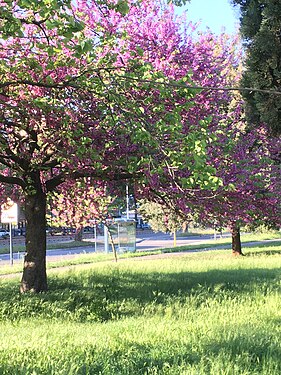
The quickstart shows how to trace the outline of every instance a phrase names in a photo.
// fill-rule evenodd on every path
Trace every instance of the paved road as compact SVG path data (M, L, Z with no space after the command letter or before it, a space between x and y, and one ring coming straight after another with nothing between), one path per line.
M158 233L154 233L150 231L144 231L137 234L136 247L137 251L147 251L162 248L174 247L174 241L172 236L168 234ZM64 249L59 247L59 243L62 242L61 239L57 241L58 248L53 250L47 250L47 261L51 261L55 259L60 259L65 256L74 257L78 254L83 254L95 252L95 244L93 239L93 246L77 247ZM206 235L200 236L177 237L176 246L191 245L199 245L214 238L214 235ZM10 258L10 254L0 254L0 265L9 263ZM257 242L246 243L242 244L243 247L252 246L255 244L272 242L281 240L278 240L272 240ZM14 253L14 262L22 261L24 253ZM230 248L232 245L226 245L214 244L214 248ZM100 241L97 247L98 252L104 251L104 246ZM229 237L231 234L224 234L223 237ZM67 242L69 239L64 238L63 241ZM91 239L87 239L88 242Z
M143 235L144 236L139 235L137 239L137 251L144 251L162 248L174 247L174 241L173 236L169 235L170 234L156 233L151 232ZM180 237L178 236L176 240L176 246L190 245L194 245L214 239L214 235L193 235L195 236ZM225 233L227 234L223 234L223 237L230 237L230 233Z
M173 238L170 234L158 233L154 233L149 230L146 230L137 232L136 247L137 251L147 251L162 248L174 247L174 242ZM93 241L93 246L78 247L70 248L60 248L60 242L70 242L73 238L61 237L55 237L48 238L48 243L57 243L57 249L51 250L47 250L47 260L51 260L55 257L72 256L83 253L90 253L95 252L95 244L94 239L87 238L87 241ZM176 244L177 246L198 244L208 240L213 239L213 235L206 235L204 236L198 236L178 237ZM10 258L10 254L0 254L0 265L9 262ZM24 253L14 252L13 257L15 262L23 260ZM102 252L104 249L103 238L101 237L98 242L97 247L97 251ZM16 245L24 244L24 238L16 239ZM3 246L3 241L0 245L0 247ZM8 243L4 244L7 248Z

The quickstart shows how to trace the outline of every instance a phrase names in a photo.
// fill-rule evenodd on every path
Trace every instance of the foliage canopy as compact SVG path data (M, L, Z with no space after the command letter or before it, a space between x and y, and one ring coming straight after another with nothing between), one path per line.
M240 20L241 24L240 28L247 54L246 63L246 69L243 75L242 86L257 89L272 90L276 93L268 93L248 91L243 94L247 104L247 116L250 124L258 124L262 121L268 124L274 134L281 134L281 41L280 33L281 27L281 11L280 2L273 0L264 1L260 0L232 0L233 3L240 6L241 15Z

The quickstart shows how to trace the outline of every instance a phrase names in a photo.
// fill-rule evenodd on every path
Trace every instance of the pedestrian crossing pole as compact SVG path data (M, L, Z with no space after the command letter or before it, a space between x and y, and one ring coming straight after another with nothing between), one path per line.
M1 205L1 221L2 225L4 223L9 224L10 234L9 239L11 240L9 241L10 247L10 264L12 267L13 263L13 248L12 231L12 227L13 223L16 224L18 223L18 205L9 198L8 198L6 202L5 203Z
M13 246L12 231L12 224L10 221L9 225L10 233L10 242L9 240L10 248L10 265L13 266Z

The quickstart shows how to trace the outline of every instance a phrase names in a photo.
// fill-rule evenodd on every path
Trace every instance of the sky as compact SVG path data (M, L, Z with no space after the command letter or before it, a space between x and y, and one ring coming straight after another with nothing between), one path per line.
M201 21L199 29L204 31L208 26L211 31L217 34L221 33L224 27L225 32L231 34L235 33L238 29L239 21L239 12L230 4L230 0L192 0L180 9L187 11L187 18L191 20L195 23Z

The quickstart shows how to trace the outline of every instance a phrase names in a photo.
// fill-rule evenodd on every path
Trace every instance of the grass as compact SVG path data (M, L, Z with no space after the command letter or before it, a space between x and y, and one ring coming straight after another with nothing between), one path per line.
M216 233L213 228L209 228L203 229L205 228L192 228L187 232L181 232L177 233L178 237L201 236L209 235L214 236L215 233L217 238L220 238L221 233L224 235L229 234L229 230L227 229L222 230L222 232L218 231L216 231ZM271 239L280 238L281 234L280 231L276 230L262 230L260 231L258 230L254 232L250 233L243 232L243 230L241 230L242 237L243 236L247 236L252 239L257 238L257 239L261 238L262 239Z
M281 239L281 234L279 231L273 232L259 233L241 234L241 241L244 243L255 241L269 240L276 239ZM84 247L89 246L93 247L95 242L84 240L82 241L71 241L65 242L47 243L47 248L48 250L60 248L61 249L66 249L76 247ZM223 245L231 243L231 238L220 238L218 234L216 239L207 240L204 244L205 248L207 246L211 247L215 244ZM15 254L25 252L25 245L13 245L13 251ZM0 246L0 254L5 254L11 252L8 244L5 246ZM179 239L184 236L192 236L196 235L199 236L204 234L200 233L190 233L184 234L182 233L178 235ZM187 246L186 249L198 248L198 245ZM100 241L98 244L99 245L103 244Z
M209 251L172 256L162 259L146 260L134 258L117 262L97 262L83 266L77 265L69 270L49 270L49 292L38 295L19 295L17 279L0 279L0 374L17 374L64 375L68 374L137 375L162 374L187 375L279 375L281 371L281 298L281 244L274 243L266 247L247 248L245 257L231 257L229 250Z
M67 242L47 243L47 248L48 250L53 249L66 249L76 247L94 246L93 242L87 241L71 241ZM25 245L13 245L13 252L16 253L20 253L25 251ZM6 246L4 246L0 247L0 254L6 254L10 252L10 248L8 243Z
M224 246L231 244L231 238L217 238L219 239L206 240L206 242L193 245L186 245L169 248L169 247L162 249L158 249L142 252L119 254L118 257L119 259L134 257L140 257L146 255L150 255L164 253L168 253L186 251L197 251L206 250L213 248L223 249ZM113 254L95 253L90 253L86 254L81 254L68 257L62 257L58 260L52 261L47 261L47 267L48 269L60 267L64 267L82 264L89 264L98 262L111 261L113 258ZM270 233L250 234L244 234L241 236L242 246L253 242L273 239L277 239L273 246L277 246L281 245L280 232L268 232ZM93 247L93 243L88 241L78 242L80 241L71 241L71 242L52 244L47 249L56 248L68 248L89 246ZM5 275L22 272L22 261L14 263L13 268L9 265L0 265L0 276ZM259 248L267 247L268 249L269 244L259 245ZM17 257L16 250L15 253L15 260Z
M271 231L273 232L259 233L241 233L241 240L243 243L248 242L261 241L266 240L281 239L281 232L279 231ZM231 237L222 237L222 239L218 233L216 239L211 239L207 241L211 243L215 243L230 244L231 242ZM192 236L203 236L204 234L193 233L189 233L188 235L187 233L187 237ZM185 237L185 233L184 235L183 233L178 236L179 240L181 237Z

